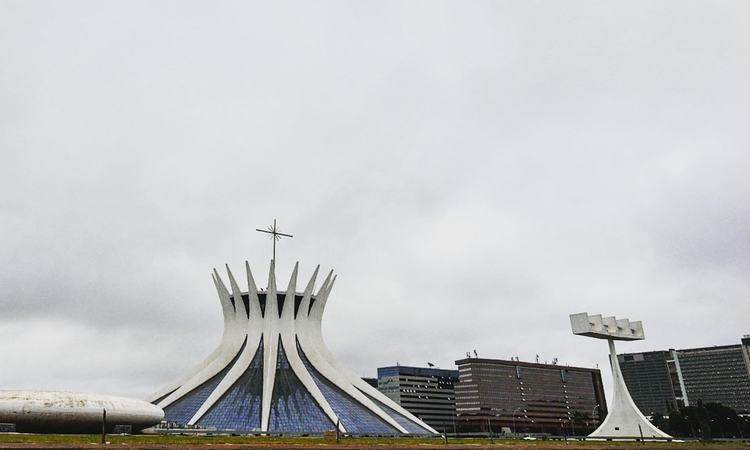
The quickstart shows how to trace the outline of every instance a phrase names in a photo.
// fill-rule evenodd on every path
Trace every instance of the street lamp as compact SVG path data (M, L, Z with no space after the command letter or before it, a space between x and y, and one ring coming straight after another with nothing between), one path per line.
M591 415L593 421L594 417L595 412L599 407L600 409L600 404L597 404L593 407ZM597 419L599 424L601 423L601 411L599 408L599 418ZM596 424L597 424L597 422L593 422Z
M515 419L515 415L516 411L520 410L520 407L518 407L514 409L512 413L512 420L513 432L514 436L516 434Z

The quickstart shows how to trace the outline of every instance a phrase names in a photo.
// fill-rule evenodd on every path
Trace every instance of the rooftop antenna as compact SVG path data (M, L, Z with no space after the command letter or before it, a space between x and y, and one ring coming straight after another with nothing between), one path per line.
M282 236L283 237L287 237L292 238L293 236L289 234L281 233L277 226L276 219L274 219L273 225L269 226L267 230L260 229L256 229L256 231L264 233L270 234L273 241L273 260L275 263L275 254L276 242L280 240Z

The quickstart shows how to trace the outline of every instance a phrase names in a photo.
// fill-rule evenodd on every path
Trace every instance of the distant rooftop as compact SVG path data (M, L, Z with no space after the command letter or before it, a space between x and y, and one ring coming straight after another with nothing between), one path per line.
M592 368L576 366L572 366L563 364L556 364L540 363L523 361L485 358L464 358L455 361L456 365L461 365L471 363L481 363L500 364L527 367L546 368L569 369L593 372L599 372L599 368Z
M447 376L458 378L458 370L452 369L446 369L426 367L420 367L395 365L397 366L380 367L376 370L379 378L383 376L405 375L420 376L436 376L443 377Z
M743 345L750 345L750 335L744 335L740 343L725 345L720 345L690 348L675 349L671 348L668 350L655 350L639 352L623 353L618 353L618 355L625 355L648 354L671 351L675 351L683 353L714 351L731 350L739 349Z

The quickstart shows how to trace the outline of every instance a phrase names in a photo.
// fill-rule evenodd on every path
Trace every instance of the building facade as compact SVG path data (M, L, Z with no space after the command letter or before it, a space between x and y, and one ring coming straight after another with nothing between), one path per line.
M682 404L678 399L682 398L681 386L672 351L653 351L649 352L618 355L618 359L624 379L632 398L642 413L648 416L652 416L656 413L664 414Z
M335 279L330 273L315 295L313 291L318 269L314 273L303 292L296 292L298 265L295 265L286 291L277 289L274 265L271 261L267 289L258 289L250 269L246 263L247 291L242 291L228 267L227 272L231 290L227 289L216 270L213 276L224 316L224 333L219 346L208 358L185 377L155 393L149 401L164 409L166 421L176 427L190 427L238 433L265 433L318 434L338 428L341 433L367 435L433 434L434 430L338 362L322 340L321 318Z
M696 405L699 400L705 403L712 402L720 403L735 410L741 414L750 414L750 336L744 336L739 345L732 345L640 353L630 353L618 355L625 381L637 406L645 414L666 414L680 406Z
M582 434L597 427L606 416L607 410L600 370L594 369L506 360L475 358L467 358L456 361L459 372L459 381L455 388L457 421L462 432L498 431L505 427L515 432L538 432L554 434Z
M455 410L455 391L454 386L458 381L458 371L442 369L404 366L378 367L378 390L400 405L433 428L441 432L456 432Z

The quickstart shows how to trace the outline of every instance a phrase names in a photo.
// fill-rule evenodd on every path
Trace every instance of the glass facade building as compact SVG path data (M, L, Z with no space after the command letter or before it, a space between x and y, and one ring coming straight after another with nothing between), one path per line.
M695 405L700 400L705 403L716 402L733 409L742 414L750 414L750 336L744 336L740 345L732 345L676 350L624 354L618 355L625 381L637 406L646 415L657 413L665 414L679 406Z
M456 361L459 371L459 381L455 388L457 420L460 430L466 432L499 432L504 427L516 432L538 432L554 434L576 434L575 427L591 429L597 427L607 412L600 370L594 369L517 361L476 358L467 358Z
M454 386L458 381L458 370L403 366L378 367L378 390L438 431L445 432L455 432L455 391Z
M654 351L642 353L618 355L618 359L623 377L629 392L638 407L644 415L650 416L656 413L664 414L668 411L676 408L678 404L674 389L681 390L675 367L674 360L670 351Z

